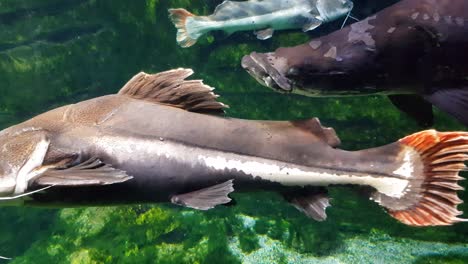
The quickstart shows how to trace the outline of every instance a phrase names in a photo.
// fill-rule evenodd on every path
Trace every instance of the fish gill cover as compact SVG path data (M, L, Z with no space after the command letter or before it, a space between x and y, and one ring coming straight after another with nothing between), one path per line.
M190 49L179 49L174 40L175 31L167 16L167 9L174 6L188 8L198 14L207 14L222 1L96 0L2 0L0 6L0 127L4 128L50 108L114 92L138 71L156 72L179 67L194 67L198 77L217 89L222 101L230 105L228 116L255 119L296 119L317 116L328 126L333 126L348 149L371 147L394 141L419 129L416 123L393 108L387 99L378 97L315 99L275 94L262 88L240 68L240 58L253 51L266 51L302 43L312 37L327 33L340 27L341 21L329 24L309 34L298 32L281 32L271 40L260 42L249 32L240 32L228 38L216 33L201 39L200 44ZM273 193L233 194L237 206L203 212L164 205L148 205L71 209L3 208L0 212L0 255L13 257L12 263L319 263L466 263L468 259L466 224L419 229L405 226L390 218L359 189L332 188L330 193L333 198L327 222L313 222ZM395 1L355 1L354 16L362 19ZM437 111L436 120L438 130L457 130L464 129L452 118ZM463 200L468 200L466 193L460 193ZM468 211L464 204L460 210Z

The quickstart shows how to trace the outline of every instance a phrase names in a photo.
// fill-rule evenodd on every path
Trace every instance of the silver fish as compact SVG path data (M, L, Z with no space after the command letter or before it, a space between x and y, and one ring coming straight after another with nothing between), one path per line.
M152 75L141 73L135 76L116 94L99 97L54 109L0 132L0 197L13 205L71 206L123 204L151 202L168 202L197 209L205 210L230 202L230 192L263 191L276 191L312 219L325 220L329 199L323 186L339 184L354 184L374 187L373 199L387 209L388 213L405 224L417 226L448 225L466 220L458 217L461 213L456 208L461 202L456 191L463 189L457 184L459 171L465 169L464 161L468 160L468 132L438 132L434 130L423 131L406 137L389 145L357 151L346 151L336 147L341 143L333 129L322 126L317 118L299 121L267 121L245 120L218 116L226 106L220 103L210 87L197 80L184 80L193 72L188 69L177 69Z
M229 34L239 31L253 30L258 39L264 40L272 37L274 30L278 30L302 28L304 32L315 29L324 23L332 21L346 14L349 14L353 7L353 3L349 0L251 0L242 2L232 1L225 1L217 6L213 14L208 16L197 16L184 9L169 9L169 15L177 30L177 41L180 46L187 47L194 45L200 36L214 30L222 30Z

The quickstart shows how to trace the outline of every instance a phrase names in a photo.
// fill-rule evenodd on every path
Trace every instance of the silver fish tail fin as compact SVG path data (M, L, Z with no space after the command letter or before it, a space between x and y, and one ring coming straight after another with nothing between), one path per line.
M459 217L463 212L457 210L457 206L463 202L457 195L457 191L464 189L457 182L464 179L458 175L460 171L466 170L465 162L468 158L468 132L438 132L434 130L428 130L410 135L398 141L403 147L403 162L401 167L395 172L408 180L408 184L401 197L391 197L378 192L374 194L373 199L386 208L390 215L405 224L413 226L428 226L451 225L455 223L468 221Z
M186 10L181 8L176 9L168 9L169 17L177 29L177 43L182 47L189 47L195 44L198 38L203 34L200 29L200 28L195 25L198 20L205 20L201 18L203 17L198 17Z

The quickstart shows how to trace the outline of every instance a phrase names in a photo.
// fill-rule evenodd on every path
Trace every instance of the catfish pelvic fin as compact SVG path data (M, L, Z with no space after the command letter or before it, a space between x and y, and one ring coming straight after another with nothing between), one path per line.
M304 189L304 190L298 193L294 193L286 194L285 197L290 203L300 211L304 213L309 217L317 221L324 221L327 217L326 212L326 208L330 206L330 199L325 188L320 187L313 190Z
M48 169L33 182L36 185L43 186L47 185L62 186L80 186L103 185L125 182L133 178L121 170L116 169L94 157L76 165L68 168L60 169Z
M255 31L254 33L257 38L257 39L262 40L266 40L272 37L274 32L274 29L272 28L266 28L266 29Z
M291 123L295 126L305 130L315 135L324 141L329 145L332 147L336 147L340 145L341 141L337 135L334 129L330 127L326 127L322 126L319 119L317 118L312 118L306 120L292 121Z
M171 70L155 74L148 74L141 72L136 75L124 85L124 86L117 94L128 96L135 99L139 99L180 108L193 112L215 114L224 114L224 109L229 106L217 101L218 96L212 92L214 88L203 84L202 80L184 80L194 73L191 69L184 69L180 68Z
M183 194L175 195L171 197L171 202L175 204L192 208L200 210L207 210L212 208L217 205L229 203L232 199L228 197L228 194L234 191L233 184L233 180L228 180L228 181L212 186L198 190L188 193Z

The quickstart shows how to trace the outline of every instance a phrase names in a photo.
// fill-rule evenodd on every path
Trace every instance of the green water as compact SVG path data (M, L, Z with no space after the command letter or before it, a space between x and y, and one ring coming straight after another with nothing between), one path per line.
M341 21L328 25L309 35L298 32L276 32L273 39L261 42L255 39L251 32L239 33L226 37L221 34L213 34L192 48L182 50L175 43L175 30L167 18L167 7L184 7L196 13L209 14L220 1L158 0L40 0L0 0L0 128L4 128L52 108L117 91L130 77L141 70L152 73L178 67L190 67L209 85L216 87L222 101L230 105L227 116L252 119L296 119L318 116L325 125L334 127L342 140L344 149L359 149L385 144L421 129L416 123L398 112L385 97L376 97L317 99L276 94L257 84L240 66L240 57L252 51L269 51L281 46L295 45L339 27ZM468 263L468 224L458 224L452 227L418 228L407 227L395 221L356 188L330 188L333 206L328 209L328 221L320 223L314 222L289 205L278 195L271 193L233 194L237 206L223 207L204 212L165 205L146 205L94 208L50 209L3 207L0 213L0 255L13 257L12 263L294 263ZM356 1L355 15L363 18L393 1ZM452 117L436 112L436 128L440 130L464 130ZM468 195L461 193L461 198L468 202ZM460 209L467 211L467 206L461 204Z

